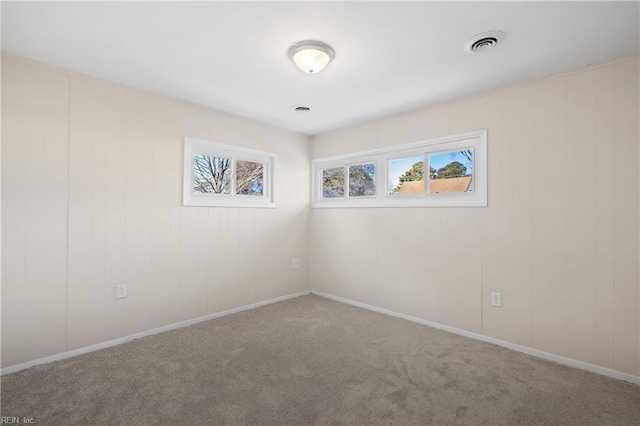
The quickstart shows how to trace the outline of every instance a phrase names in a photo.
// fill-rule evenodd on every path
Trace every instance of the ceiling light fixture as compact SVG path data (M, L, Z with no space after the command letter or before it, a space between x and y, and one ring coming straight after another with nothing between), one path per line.
M288 53L290 58L300 69L306 73L316 73L322 71L335 56L334 50L328 45L322 42L310 40L303 41L297 42L290 47Z

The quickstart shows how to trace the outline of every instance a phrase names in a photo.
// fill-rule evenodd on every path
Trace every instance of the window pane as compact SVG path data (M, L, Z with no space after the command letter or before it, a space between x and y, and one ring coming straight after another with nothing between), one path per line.
M405 157L404 158L389 160L388 167L389 178L388 183L388 195L405 195L420 194L424 193L424 156Z
M322 198L339 198L344 197L344 168L340 167L339 168L325 169L322 171L323 177L323 183Z
M200 154L194 154L194 192L206 193L230 194L230 164L231 160L229 158L217 157Z
M372 163L368 163L349 166L349 197L371 196L375 196L375 181L376 165L373 161Z
M263 196L264 176L264 164L262 163L240 160L236 160L236 194Z
M471 192L474 190L473 173L473 149L463 150L429 155L430 174L429 175L429 193L454 193Z

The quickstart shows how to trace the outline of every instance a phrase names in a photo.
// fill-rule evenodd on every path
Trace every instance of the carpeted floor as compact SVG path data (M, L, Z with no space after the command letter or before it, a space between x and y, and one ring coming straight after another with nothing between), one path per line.
M640 386L571 368L424 326L309 295L134 341L130 343L4 376L1 390L2 416L32 417L38 425L255 425L503 425L640 425Z

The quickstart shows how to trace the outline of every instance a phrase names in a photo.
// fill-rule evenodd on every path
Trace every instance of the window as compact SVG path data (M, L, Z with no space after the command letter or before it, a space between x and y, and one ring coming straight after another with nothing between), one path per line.
M231 180L230 171L231 159L229 158L211 156L197 152L193 157L194 162L193 179L193 191L200 193L230 194Z
M185 137L185 159L183 205L188 206L226 206L249 207L275 207L273 192L273 172L276 154L259 151L192 138Z
M313 160L312 207L378 207L419 206L487 206L486 173L486 150L487 134L485 130L470 133L341 156Z
M473 178L473 155L474 149L470 149L429 155L429 179L428 192L432 194L443 193L451 193L472 192L474 183Z
M260 196L264 196L264 164L265 163L241 160L236 160L236 194L243 195Z
M375 172L376 166L375 162L370 162L368 163L351 165L348 167L349 179L349 197L366 197L375 196Z
M327 163L318 170L318 174L321 179L319 194L319 198L324 200L362 198L371 198L376 196L376 161L359 161L356 158L355 161L341 162L338 168L331 163Z
M403 158L388 160L388 195L395 195L402 196L418 194L423 194L425 189L424 178L424 156L414 156Z
M340 198L344 197L344 167L339 167L337 168L331 168L322 170L322 198Z

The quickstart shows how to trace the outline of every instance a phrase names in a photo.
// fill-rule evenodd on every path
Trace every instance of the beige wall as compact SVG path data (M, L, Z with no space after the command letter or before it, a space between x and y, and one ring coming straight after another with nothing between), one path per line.
M9 366L215 312L308 289L309 145L307 136L275 128L5 55L2 57L2 366ZM182 207L183 139L185 135L277 153L276 209ZM114 285L127 284L129 297L116 301ZM291 270L291 258L301 258L301 270Z
M311 288L358 301L633 375L640 372L639 349L639 160L638 57L488 93L475 97L312 137L312 159L488 128L488 208L313 209L311 213ZM503 308L491 308L489 294L494 291L503 293Z
M640 166L637 57L492 92L484 95L313 137L309 153L308 137L3 54L2 61L2 367L13 365L196 317L310 288L631 374L639 375L640 302L639 251ZM309 223L309 159L482 129L489 129L489 208L313 209ZM181 206L183 135L278 153L277 209L203 208ZM491 291L503 292L503 308L491 308L488 297ZM114 285L128 284L128 299L115 300ZM294 256L302 259L301 270L290 270Z

